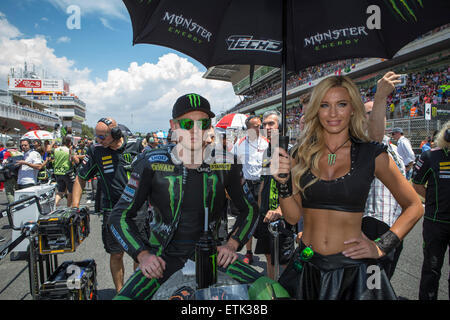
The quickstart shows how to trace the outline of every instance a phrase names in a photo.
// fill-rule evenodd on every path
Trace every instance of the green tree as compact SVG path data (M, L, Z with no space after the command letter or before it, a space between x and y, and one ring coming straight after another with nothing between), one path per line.
M82 137L86 137L85 136L89 139L94 139L94 129L85 124L82 124L82 131L81 133Z

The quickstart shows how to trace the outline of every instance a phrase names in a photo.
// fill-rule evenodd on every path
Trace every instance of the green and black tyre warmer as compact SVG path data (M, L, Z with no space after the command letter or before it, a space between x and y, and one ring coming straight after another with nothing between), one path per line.
M258 299L288 298L287 291L274 281L269 279L249 265L237 259L234 263L229 265L226 269L220 268L218 269L242 284L254 284L249 288L249 293L253 299ZM127 282L122 289L113 300L150 300L163 283L169 279L174 273L182 268L187 260L177 257L164 256L163 258L166 262L166 268L161 279L149 279L144 276L140 270L136 271L131 278Z

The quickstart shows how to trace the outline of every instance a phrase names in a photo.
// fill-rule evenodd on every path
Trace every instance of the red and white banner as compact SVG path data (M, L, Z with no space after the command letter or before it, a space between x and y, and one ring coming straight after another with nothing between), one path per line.
M25 89L32 88L42 88L42 82L41 80L33 79L11 79L10 82L10 89L12 84L12 88L27 88Z
M46 79L38 79L16 78L9 78L9 90L20 90L38 92L62 92L69 89L68 84L62 80Z

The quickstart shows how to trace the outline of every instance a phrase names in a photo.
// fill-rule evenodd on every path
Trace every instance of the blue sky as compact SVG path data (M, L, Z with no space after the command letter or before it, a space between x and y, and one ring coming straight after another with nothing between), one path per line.
M0 58L0 79L5 79L5 71L12 67L20 67L26 61L56 77L63 77L70 81L72 90L88 104L87 123L92 126L98 117L103 116L123 117L126 110L126 118L134 120L128 124L134 130L145 131L154 130L168 123L170 108L175 99L187 91L200 93L210 100L214 111L220 111L233 105L240 100L233 93L231 84L224 82L200 79L206 68L195 60L179 52L160 46L140 44L132 47L132 27L126 7L121 0L1 0L0 5L0 27L3 26L3 35L0 29L0 49L5 46L8 58ZM70 16L66 11L70 5L79 6L81 14L81 29L68 29L66 23ZM157 119L141 120L140 112L154 111L158 113ZM6 84L0 82L0 88L4 88ZM154 89L149 94L149 87Z
M64 56L75 61L77 66L90 68L94 77L105 77L110 68L125 68L133 61L140 63L149 62L156 62L159 57L168 52L173 52L189 60L202 70L206 70L199 62L183 54L165 47L141 44L132 47L132 30L129 16L124 4L119 0L108 0L116 4L122 17L99 12L84 11L81 6L81 29L69 30L66 26L66 22L70 15L58 5L58 1L38 0L2 0L1 10L6 16L10 23L18 27L25 37L33 37L37 35L43 35L47 37L50 46L54 49L57 56ZM70 42L58 42L62 37ZM77 4L77 0L68 2Z

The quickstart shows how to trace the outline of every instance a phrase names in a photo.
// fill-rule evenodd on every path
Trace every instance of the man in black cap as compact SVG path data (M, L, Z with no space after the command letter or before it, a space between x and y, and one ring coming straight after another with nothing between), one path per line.
M133 163L131 177L121 198L114 208L109 221L111 230L128 254L139 264L139 268L115 299L150 299L162 284L174 273L182 268L188 259L194 259L195 246L203 230L205 215L208 215L209 229L216 234L222 217L226 190L240 213L225 243L217 243L217 256L215 260L218 266L225 268L227 273L242 282L252 282L261 276L257 271L237 259L237 253L250 238L256 225L258 213L256 201L247 188L241 186L240 181L241 165L237 164L233 156L225 151L217 151L206 157L207 133L211 126L211 120L215 115L211 111L209 102L203 97L194 93L181 96L174 104L170 124L176 144L144 152ZM143 238L139 233L133 220L138 210L147 199L151 203L154 213L150 224L151 234L149 239Z
M98 181L101 192L101 211L103 216L102 233L102 238L105 250L110 256L110 267L113 279L117 292L122 288L124 281L124 268L123 257L124 251L122 247L116 240L107 226L107 222L112 209L121 196L131 174L130 170L132 161L143 149L141 141L128 139L126 131L123 131L114 119L110 118L101 118L97 123L95 130L95 134L97 143L90 146L78 169L78 174L75 180L73 188L73 198L72 207L78 208L86 182L98 175L99 179ZM142 223L138 223L143 233Z

